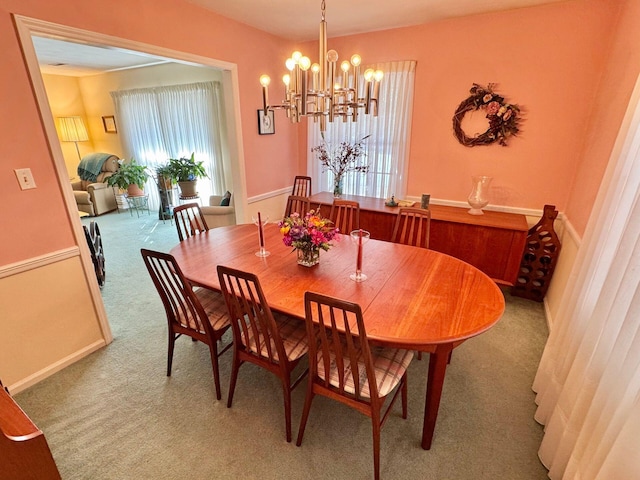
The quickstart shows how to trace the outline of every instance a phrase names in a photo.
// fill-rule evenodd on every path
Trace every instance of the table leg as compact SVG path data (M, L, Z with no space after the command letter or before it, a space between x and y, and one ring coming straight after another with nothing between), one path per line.
M422 449L429 450L431 446L438 412L445 376L447 365L452 349L452 345L438 345L435 351L430 356L426 393L424 418L422 440Z

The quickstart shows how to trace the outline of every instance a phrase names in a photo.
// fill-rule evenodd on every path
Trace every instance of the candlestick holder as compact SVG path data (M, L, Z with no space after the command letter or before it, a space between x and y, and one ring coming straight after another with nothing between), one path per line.
M261 257L266 257L270 255L270 252L266 250L265 245L264 233L263 228L268 222L269 218L266 216L262 218L259 212L257 217L252 217L254 223L258 228L259 246L259 250L255 254L256 256Z
M370 232L360 229L358 230L354 230L350 233L350 237L352 241L357 247L357 252L356 269L355 273L350 275L350 279L356 282L364 282L367 278L367 274L362 273L363 253L363 247L365 243L369 240L370 236Z

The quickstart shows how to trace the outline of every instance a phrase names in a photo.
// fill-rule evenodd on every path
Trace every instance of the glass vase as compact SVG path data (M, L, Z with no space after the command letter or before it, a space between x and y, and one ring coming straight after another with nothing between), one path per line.
M334 179L333 194L334 198L339 198L342 196L343 190L343 178L340 176L335 176Z
M297 249L297 263L302 266L309 267L313 266L319 263L319 257L320 253L318 248L313 248L309 249Z
M468 202L471 207L468 211L469 214L474 215L482 215L485 213L481 210L489 203L489 199L488 195L492 177L488 176L472 176L472 189L468 197Z

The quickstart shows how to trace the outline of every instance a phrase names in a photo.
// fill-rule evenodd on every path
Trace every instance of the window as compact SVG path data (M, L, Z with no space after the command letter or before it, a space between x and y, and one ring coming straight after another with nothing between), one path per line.
M327 123L327 129L324 135L326 142L333 145L344 141L354 143L371 133L366 142L367 161L369 165L369 171L366 175L359 173L350 173L344 176L343 193L348 194L385 198L392 196L403 197L406 192L406 174L408 159L412 112L415 68L416 61L400 61L375 65L374 68L383 70L385 74L380 86L380 102L378 116L360 114L356 122L335 119L333 123ZM323 141L318 124L310 119L308 123L308 173L314 180L314 191L332 191L333 178L331 172L323 172L320 163L310 149Z

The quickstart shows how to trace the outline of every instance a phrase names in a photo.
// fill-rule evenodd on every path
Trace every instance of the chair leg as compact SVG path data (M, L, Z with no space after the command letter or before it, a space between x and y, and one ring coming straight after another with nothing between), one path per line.
M216 396L217 400L221 400L221 390L219 374L218 359L217 347L215 341L209 345L211 359L215 386L216 392Z
M306 394L305 399L302 416L297 439L296 443L297 447L301 445L311 405L314 395L311 383L310 383ZM311 380L308 381L311 382Z
M375 412L375 410L372 414L373 440L374 469L374 480L380 480L380 439L381 431L380 416L380 412Z
M408 389L407 380L407 376L406 371L403 376L401 388L402 415L402 418L405 419L407 418L408 410L407 405Z
M286 435L286 440L289 444L292 439L291 413L291 391L289 382L282 381L284 400L285 417Z
M239 359L235 351L234 352L232 366L232 370L231 374L229 392L228 397L227 408L231 408L234 393L238 374L238 371L241 364Z
M176 337L173 331L169 331L168 344L168 351L167 372L167 376L171 376L172 364L172 360L173 356Z

